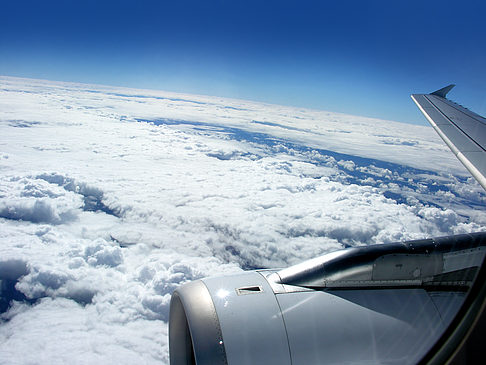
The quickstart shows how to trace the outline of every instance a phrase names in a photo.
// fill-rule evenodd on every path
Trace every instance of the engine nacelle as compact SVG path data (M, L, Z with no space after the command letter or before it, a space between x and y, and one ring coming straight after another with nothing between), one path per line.
M486 233L481 233L428 240L354 248L323 256L284 270L258 270L235 275L202 279L182 286L174 292L171 303L169 328L170 360L172 365L201 364L287 364L291 365L363 363L415 364L436 341L460 307L477 268L482 264L486 250Z

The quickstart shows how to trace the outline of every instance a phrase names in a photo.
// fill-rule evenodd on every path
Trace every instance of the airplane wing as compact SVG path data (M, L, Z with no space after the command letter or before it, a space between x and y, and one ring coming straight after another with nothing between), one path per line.
M415 94L411 95L412 99L431 124L436 131L456 156L476 179L485 190L486 188L486 119L459 105L446 98L447 93L456 85L450 85L429 94Z

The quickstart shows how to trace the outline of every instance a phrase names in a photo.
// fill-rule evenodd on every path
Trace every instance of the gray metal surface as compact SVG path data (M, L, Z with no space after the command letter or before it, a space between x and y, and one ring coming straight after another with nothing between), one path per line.
M248 272L238 275L203 279L211 294L221 324L221 328L228 361L229 365L265 365L272 364L291 365L289 349L286 333L285 325L281 316L281 312L272 289L263 276L256 272ZM257 290L247 288L261 288Z
M460 129L480 146L485 147L486 145L486 133L484 133L486 126L486 121L483 117L479 116L459 105L454 103L450 100L433 95L426 95L425 98L442 113L444 114L444 117L451 121L456 127Z
M445 328L433 302L425 291L420 289L388 289L386 290L344 290L320 291L278 294L277 298L281 307L287 330L293 365L326 364L415 364L433 344Z
M272 364L294 365L303 364L373 363L400 364L413 363L427 351L454 316L464 299L463 291L469 287L486 254L486 232L396 243L351 248L326 255L283 270L262 270L221 277L203 279L184 285L175 291L172 298L169 328L171 365L214 364L245 365Z
M464 301L466 293L462 292L430 292L429 295L440 315L444 326L448 326L454 317L457 313L460 307Z
M464 165L482 186L486 190L486 119L459 105L445 98L448 91L452 88L450 86L430 94L413 94L411 97L439 135L449 147L456 156Z
M202 281L198 280L182 286L174 292L171 299L170 312L169 332L170 362L171 365L191 365L195 362L199 365L227 365L225 347L217 314L210 295L206 287Z
M358 247L342 250L318 257L276 272L267 276L270 282L275 282L272 286L276 293L297 291L287 286L293 286L317 288L388 287L435 285L467 285L471 283L463 277L456 275L454 280L449 274L456 271L472 269L480 266L486 254L486 233L476 233L423 240ZM441 283L447 275L446 283Z

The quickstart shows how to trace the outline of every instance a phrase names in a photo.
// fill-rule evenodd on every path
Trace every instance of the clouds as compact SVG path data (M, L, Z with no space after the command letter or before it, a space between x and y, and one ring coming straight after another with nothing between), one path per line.
M67 222L75 218L72 210L77 208L80 204L79 198L57 187L38 179L23 178L17 177L7 177L2 179L2 195L3 199L0 202L0 217L11 220L20 220L35 223L42 223L59 224Z
M1 78L2 88L0 115L0 128L2 135L0 193L0 279L2 286L0 337L0 357L3 363L56 362L91 363L168 363L167 326L170 295L178 285L198 278L254 268L286 266L343 247L483 230L486 224L485 197L479 186L462 174L453 157L427 130L390 122L378 122L364 118L233 100L138 90ZM30 357L27 344L37 351L37 358Z
M153 363L155 359L164 362L168 362L166 343L165 339L167 335L166 328L160 325L160 321L135 319L124 323L121 318L110 317L102 313L98 313L99 308L92 306L83 307L70 300L60 298L54 299L47 298L42 300L34 306L26 306L18 303L11 309L12 313L9 321L2 324L2 331L0 335L3 344L0 356L3 363L45 363L60 364L71 363L78 364L101 363L111 364L122 363Z

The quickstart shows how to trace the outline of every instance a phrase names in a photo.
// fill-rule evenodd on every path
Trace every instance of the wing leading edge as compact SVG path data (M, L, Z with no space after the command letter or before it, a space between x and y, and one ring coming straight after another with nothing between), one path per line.
M447 94L455 85L450 85L429 94L413 94L411 97L439 135L449 147L456 156L476 179L486 191L486 119L459 105L445 98Z

